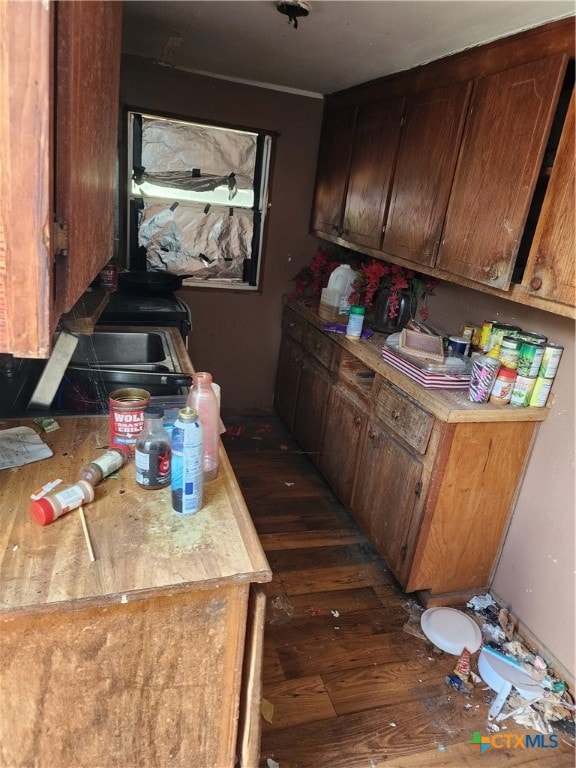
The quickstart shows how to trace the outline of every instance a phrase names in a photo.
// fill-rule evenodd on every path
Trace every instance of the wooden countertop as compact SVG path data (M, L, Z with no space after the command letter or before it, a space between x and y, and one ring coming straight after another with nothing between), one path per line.
M342 334L326 333L338 344L364 363L368 367L399 388L436 417L448 423L517 421L522 422L542 422L547 418L550 408L502 406L489 403L479 404L469 401L467 389L457 390L425 388L385 362L380 354L387 335L376 333L369 339L349 340ZM289 300L288 306L315 326L322 330L327 321L319 317L317 310L319 304L306 300Z
M89 603L103 604L144 599L151 593L213 588L230 583L268 582L273 577L224 448L220 443L219 477L204 487L203 507L196 515L181 517L171 510L170 488L152 491L140 488L135 481L134 461L130 460L114 477L105 478L95 489L95 500L83 509L97 561L90 562L78 511L74 510L46 526L38 525L29 515L30 494L50 480L62 478L61 489L77 481L79 468L103 452L109 445L109 416L58 416L59 429L46 434L30 420L16 419L0 421L0 430L22 425L33 427L53 452L53 457L17 468L0 470L0 615L6 617L23 613L73 609ZM161 328L170 332L182 371L193 373L193 367L177 329ZM139 326L120 330L143 330Z

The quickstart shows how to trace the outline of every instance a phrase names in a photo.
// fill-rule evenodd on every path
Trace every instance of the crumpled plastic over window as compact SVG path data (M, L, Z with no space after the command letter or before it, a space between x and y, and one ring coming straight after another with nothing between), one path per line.
M241 282L245 260L251 258L253 231L253 211L243 208L192 202L166 203L148 202L145 198L144 207L140 215L138 241L146 250L147 270L162 271L204 279L227 279ZM227 185L229 199L232 204L238 190L252 190L257 146L256 135L173 121L142 118L142 167L136 175L143 179L168 184L170 178L178 180L182 189L205 191Z
M171 273L206 279L213 278L242 280L244 260L250 258L253 227L253 212L235 208L233 215L223 215L221 211L212 208L206 214L203 207L195 204L180 204L175 207L169 204L145 203L139 226L139 244L146 248L147 269L151 271L167 271Z

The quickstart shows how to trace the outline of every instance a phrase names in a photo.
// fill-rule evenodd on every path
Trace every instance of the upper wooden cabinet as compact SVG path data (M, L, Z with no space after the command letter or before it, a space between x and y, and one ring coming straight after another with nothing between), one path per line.
M524 273L523 286L531 294L568 305L574 303L576 295L575 258L576 249L575 216L574 149L576 145L575 126L575 97L573 91L568 112L551 173L527 265Z
M383 226L397 151L404 103L404 99L392 99L362 106L357 109L347 108L326 113L320 149L312 229L342 239L359 246L380 248Z
M386 223L383 249L386 253L429 266L434 264L449 196L472 83L464 82L415 94L408 98L402 130L401 142L389 211Z
M0 205L0 351L23 357L48 357L54 332L62 313L69 312L112 254L120 63L121 3L101 1L47 3L35 0L27 3L0 3L0 32L3 43L3 62L0 72L0 179L2 190Z
M574 164L573 108L566 119L566 108L574 86L574 18L558 21L329 96L322 145L330 146L330 137L338 134L339 115L357 113L355 132L347 122L346 168L334 198L340 200L341 219L331 219L332 228L313 227L313 233L377 258L382 258L442 279L563 315L576 317L576 291L574 283ZM399 139L388 123L388 131L376 126L379 107L405 100ZM316 205L329 196L330 177L318 166ZM551 152L551 140L556 130L561 137ZM388 141L387 155L376 135ZM378 244L380 221L385 235ZM555 152L553 165L543 168ZM366 116L362 133L360 115ZM367 128L369 114L372 119L371 131Z
M561 56L531 62L476 81L447 212L442 239L436 264L442 270L502 289L507 289L510 283L523 230L542 160L554 111L566 66L565 58Z
M404 99L395 99L362 106L358 110L344 214L342 237L356 245L379 248L381 243L389 191L392 180L398 145L404 104Z
M351 107L327 112L325 116L318 159L314 203L312 213L311 229L321 234L338 237L341 233L344 200L346 193L356 114L356 107Z

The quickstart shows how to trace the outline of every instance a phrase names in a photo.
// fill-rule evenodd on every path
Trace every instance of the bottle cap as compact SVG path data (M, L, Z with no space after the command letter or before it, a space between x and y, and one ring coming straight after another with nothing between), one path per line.
M160 418L164 416L164 409L160 406L156 406L152 405L148 406L144 409L144 417L153 418Z
M34 501L30 505L30 513L34 520L41 525L46 525L54 520L54 510L50 502L45 498Z
M360 315L364 315L365 313L365 306L351 305L350 308L350 314Z

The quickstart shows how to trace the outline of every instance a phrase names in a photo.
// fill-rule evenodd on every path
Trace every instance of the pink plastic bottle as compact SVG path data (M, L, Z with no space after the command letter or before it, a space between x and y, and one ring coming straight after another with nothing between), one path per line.
M203 477L205 483L217 478L219 458L219 428L220 418L218 401L212 386L212 374L205 372L198 372L193 374L193 384L187 399L187 406L196 410L203 432Z

